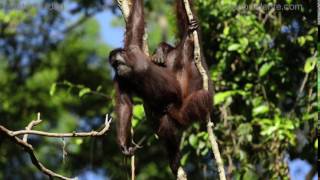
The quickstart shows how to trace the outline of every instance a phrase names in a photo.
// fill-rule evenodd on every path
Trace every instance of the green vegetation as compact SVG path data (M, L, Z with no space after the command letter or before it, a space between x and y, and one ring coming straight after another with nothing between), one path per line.
M318 102L320 81L317 77L317 63L319 58L317 42L316 11L316 5L305 1L261 1L223 0L219 1L205 0L198 0L195 4L201 27L203 50L210 69L210 74L215 87L215 131L226 167L226 172L236 179L289 179L286 160L298 158L306 160L316 169L318 145L316 133L319 103ZM56 1L65 5L65 13L69 10L67 4L74 4L72 19L81 18L87 11L88 19L73 26L71 22L60 12L33 6L23 6L23 8L3 8L0 2L0 124L12 130L24 129L27 124L36 117L36 112L41 112L44 122L34 129L56 132L89 131L100 128L104 121L105 114L114 112L113 95L112 74L107 62L107 54L112 49L101 41L99 24L90 15L104 11L116 10L116 5L107 0L103 6L96 1L76 0ZM127 162L121 154L116 144L115 131L115 121L104 138L49 139L31 135L29 141L33 145L40 160L49 168L66 176L78 176L89 171L114 179L126 179L130 170ZM139 99L135 99L134 117L135 139L137 143L141 138L146 137L142 148L136 152L137 179L172 179L164 150L157 136L152 133L151 122L145 121L143 108ZM217 175L204 124L195 124L186 130L186 135L181 146L183 150L182 163L190 175L190 179L211 179ZM149 44L152 51L163 38L174 44L176 30L172 1L148 0L145 5L149 32ZM21 179L25 177L32 179L43 179L44 175L34 167L28 157L19 147L8 140L0 137L0 179ZM276 10L276 6L262 6L254 8L250 5L278 4L295 6L295 9ZM116 13L114 25L123 24L121 17ZM159 23L159 16L166 18L167 26ZM63 144L68 155L63 156ZM11 7L20 1L11 1ZM165 33L161 30L167 28Z

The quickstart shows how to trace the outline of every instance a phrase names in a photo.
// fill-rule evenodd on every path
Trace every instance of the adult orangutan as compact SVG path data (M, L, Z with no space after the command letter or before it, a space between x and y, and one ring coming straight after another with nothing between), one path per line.
M202 78L195 65L193 58L193 39L190 33L197 29L197 24L194 20L189 24L182 0L178 0L177 5L177 13L181 40L175 48L165 43L161 43L155 54L151 58L144 54L142 47L144 30L144 23L143 0L133 0L132 9L126 26L126 30L124 48L119 48L114 50L110 53L109 60L111 65L115 71L115 76L114 81L116 92L117 137L118 142L122 151L126 155L132 155L135 149L131 142L131 135L130 131L131 127L132 112L133 102L131 97L135 95L140 97L143 101L147 119L154 124L155 130L159 137L165 141L165 145L169 156L170 166L174 174L176 175L180 160L179 147L180 139L177 132L179 128L187 126L191 122L195 120L205 120L207 114L211 112L212 108L212 102L211 85L209 92L202 89Z

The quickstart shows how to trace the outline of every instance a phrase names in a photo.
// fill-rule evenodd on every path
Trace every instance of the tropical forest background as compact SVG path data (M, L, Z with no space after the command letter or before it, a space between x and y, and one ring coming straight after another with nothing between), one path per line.
M320 105L317 101L320 82L317 78L320 45L317 45L317 3L313 0L248 0L195 0L194 4L200 24L203 49L210 71L210 75L215 89L214 104L215 110L214 131L218 139L228 178L239 179L312 179L317 177L318 145L317 135L318 111ZM40 111L43 122L34 129L52 132L90 131L103 126L105 114L114 115L114 91L112 81L113 73L107 61L108 53L114 48L122 46L124 31L124 22L115 0L0 0L0 124L12 130L23 129ZM51 169L66 176L82 179L127 179L130 175L129 160L122 155L116 143L115 118L106 136L95 138L47 138L30 135L29 140L41 162ZM136 154L137 179L174 179L170 171L163 146L146 121L140 99L135 99L134 116L133 123L136 141L145 137L143 148L138 150ZM217 178L217 172L204 124L195 124L186 130L185 138L181 147L183 152L182 163L191 179L210 179ZM158 43L165 40L174 45L178 40L174 37L177 31L173 0L145 0L145 12L149 37L148 42L152 53ZM43 179L48 178L32 164L27 154L17 145L0 134L0 179Z

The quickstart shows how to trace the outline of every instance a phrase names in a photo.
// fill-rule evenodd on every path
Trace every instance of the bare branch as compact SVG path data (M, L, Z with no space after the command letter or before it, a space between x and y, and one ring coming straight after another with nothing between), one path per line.
M25 130L13 131L9 131L9 135L11 136L15 136L31 134L36 135L43 136L60 138L65 137L87 137L91 136L92 137L96 136L100 136L104 135L107 130L108 130L110 126L111 118L109 121L106 117L105 127L100 131L82 132L63 133L52 133L43 131L31 130Z
M132 155L131 158L131 180L135 180L135 155ZM134 136L134 131L132 127L131 130L132 137ZM132 140L132 144L134 142L133 139L133 137Z
M26 128L26 130L31 130L33 126L35 126L41 123L42 121L40 118L40 113L38 112L37 116L37 120L34 120L30 122ZM28 134L25 134L23 137L23 141L26 142L27 142Z
M177 176L177 180L187 180L187 175L183 168L180 166L178 169Z
M211 144L213 153L216 160L217 165L218 167L218 171L220 179L221 180L226 180L224 166L219 149L219 148L216 137L213 132L213 128L212 130L214 124L211 122L209 114L207 118L208 119L207 124L207 130L209 135L209 139Z
M32 134L36 135L52 137L83 137L96 136L100 136L104 135L109 128L112 119L110 118L109 117L107 113L105 121L105 126L102 130L98 132L96 131L87 132L75 133L77 132L71 133L50 133L42 131L37 131L31 130L33 126L35 126L42 122L40 118L40 113L38 113L37 118L37 120L34 120L30 122L26 128L26 130L16 131L12 131L1 125L0 126L0 135L6 136L8 138L16 144L17 144L23 148L29 155L32 162L40 171L49 176L50 179L54 178L52 177L68 180L77 179L75 178L69 178L56 173L45 167L37 158L34 152L33 146L27 142L28 134ZM18 137L20 135L24 135L22 139Z
M69 180L73 178L71 178L65 177L54 172L48 169L39 161L34 153L34 149L33 149L32 145L31 145L17 137L11 136L10 134L10 130L9 130L2 126L0 126L0 133L3 134L9 138L15 143L21 146L29 155L33 164L41 171L45 174L49 176L50 178L52 177L61 178L59 179Z

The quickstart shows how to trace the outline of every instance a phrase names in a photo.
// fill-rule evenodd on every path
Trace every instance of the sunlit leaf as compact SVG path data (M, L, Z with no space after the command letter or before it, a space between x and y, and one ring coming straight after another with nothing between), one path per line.
M299 45L302 46L304 45L306 41L305 37L301 36L303 37L299 37L298 40Z
M223 34L226 36L229 34L230 28L229 26L226 26L223 31Z
M189 142L192 147L196 149L197 147L198 142L198 138L193 134L189 136Z
M190 152L186 153L182 156L182 157L180 161L181 163L181 165L186 165L186 163L189 157L190 153Z
M201 151L201 155L204 156L208 154L209 150L209 148L205 148Z
M140 122L140 119L134 118L133 118L131 122L132 123L132 127L135 128L137 127Z
M277 129L277 127L273 126L266 128L262 131L261 130L261 135L265 135L269 136L273 134Z
M102 89L102 86L100 84L96 89L97 93L98 92Z
M274 63L272 62L267 63L263 64L261 68L259 70L259 76L261 77L265 76L274 65Z
M259 178L259 177L252 169L246 168L246 170L243 176L243 180L258 180Z
M307 59L305 64L304 67L304 71L305 73L309 73L315 69L316 61L317 59L314 57L309 58Z
M254 108L253 111L253 115L256 116L262 114L268 113L269 111L269 107L266 105L261 105L259 106Z
M87 94L91 92L91 89L89 88L83 88L85 89L81 89L79 93L79 97L82 97Z
M228 91L216 93L214 97L214 104L217 105L222 103L226 101L226 99L232 96L237 95L237 94L242 95L244 96L245 94L245 92L240 90L231 90L233 91Z
M56 88L57 84L55 83L53 83L50 88L50 93L49 91L50 96L53 96L55 94L56 90Z
M141 105L135 105L133 110L134 116L140 119L142 119L144 116L144 109L143 105L139 104Z
M202 149L203 148L207 145L206 144L204 141L199 141L199 143L198 148Z
M243 38L239 39L239 41L241 45L242 48L244 49L248 46L249 42L250 41L246 38Z
M75 144L80 145L83 143L83 139L81 138L76 138L75 143Z
M235 51L239 49L241 45L239 44L233 44L228 47L228 51Z
M133 116L132 125L134 128L138 126L144 117L145 115L144 109L142 104L138 104L140 105L135 105L133 109Z

